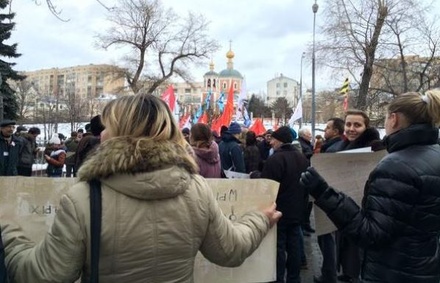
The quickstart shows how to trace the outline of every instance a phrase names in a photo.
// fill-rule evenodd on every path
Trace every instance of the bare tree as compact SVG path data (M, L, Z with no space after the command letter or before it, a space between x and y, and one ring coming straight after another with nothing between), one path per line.
M124 59L127 64L126 77L129 86L134 93L138 93L143 87L147 93L151 93L162 83L176 74L187 81L192 80L189 71L190 64L199 64L217 50L219 46L215 40L209 38L207 21L203 16L190 13L187 18L181 18L171 9L165 9L159 0L120 0L117 6L110 10L108 19L112 26L105 32L97 36L99 46L105 49L111 47L126 48L130 49ZM144 86L144 82L149 83Z
M18 106L18 120L22 122L31 119L30 114L31 116L32 111L35 107L35 95L33 95L32 83L23 79L22 81L16 81L14 86L15 94L17 98Z
M424 7L417 4L416 6L410 7L403 9L397 13L390 15L386 22L387 27L386 32L383 37L383 45L387 47L382 53L389 58L376 60L375 65L374 83L371 86L371 92L377 91L383 93L387 93L393 96L410 91L424 91L438 84L439 80L440 58L439 59L440 30L436 21L430 19L426 16L429 6ZM406 12L407 8L412 12Z
M323 30L324 39L318 42L317 46L318 60L338 73L350 73L352 77L358 80L359 88L358 98L355 107L361 109L365 109L369 83L373 72L373 66L377 49L379 44L379 37L389 12L389 3L397 0L375 0L371 1L353 0L331 0L327 2L328 6L325 13L325 26ZM359 73L361 77L359 80Z
M325 13L325 25L323 29L323 40L318 42L318 58L321 64L331 68L334 73L343 78L348 73L359 89L354 98L354 107L365 110L369 109L372 103L383 103L383 99L387 99L390 93L394 95L412 90L419 91L439 84L439 77L438 60L439 29L435 21L430 21L428 13L432 7L431 3L414 0L374 0L370 1L354 0L327 0L328 6ZM414 56L409 55L417 55L421 58L413 61Z

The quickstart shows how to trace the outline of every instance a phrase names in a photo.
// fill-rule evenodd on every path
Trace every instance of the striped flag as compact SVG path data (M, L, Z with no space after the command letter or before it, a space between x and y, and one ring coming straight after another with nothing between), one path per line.
M344 82L342 88L341 86L340 94L347 94L349 91L349 78L346 78Z
M339 93L343 95L344 95L343 108L345 112L348 108L348 103L349 89L350 91L349 84L349 78L346 78L341 89Z

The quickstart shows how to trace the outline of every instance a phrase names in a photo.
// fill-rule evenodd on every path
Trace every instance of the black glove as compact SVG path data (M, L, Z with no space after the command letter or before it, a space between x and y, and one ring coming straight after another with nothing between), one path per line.
M300 185L304 187L309 193L311 195L315 198L315 200L319 198L329 186L328 185L327 183L319 174L313 167L308 167L306 171L301 174L300 183Z

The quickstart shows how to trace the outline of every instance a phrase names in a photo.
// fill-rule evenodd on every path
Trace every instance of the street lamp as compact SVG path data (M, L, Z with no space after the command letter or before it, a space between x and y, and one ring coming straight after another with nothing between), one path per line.
M312 138L314 141L315 133L316 111L315 90L315 38L316 14L318 10L318 6L319 7L316 0L312 7L313 15L314 13L313 24L313 41L312 62L312 111L311 124Z
M303 60L305 56L305 52L303 52L301 57L300 70L300 84L299 89L300 87L299 94L299 98L301 103L303 102L302 99L302 72ZM299 128L303 127L302 126L302 116L299 121Z

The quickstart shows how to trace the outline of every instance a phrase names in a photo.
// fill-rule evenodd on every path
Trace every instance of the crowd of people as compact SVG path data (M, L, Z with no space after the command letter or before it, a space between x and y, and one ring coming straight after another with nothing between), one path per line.
M29 177L35 175L33 168L38 156L42 156L47 164L43 174L48 177L75 177L78 170L90 152L100 144L100 134L104 128L101 122L100 114L91 119L90 123L86 124L85 128L86 132L82 129L71 132L71 136L67 140L63 134L54 134L48 141L43 150L37 145L37 137L42 133L38 127L32 127L28 129L23 126L16 126L16 121L7 119L0 122L0 138L3 155L0 160L0 176L25 176Z
M276 282L301 283L300 270L307 267L307 256L304 249L304 237L314 233L310 220L313 199L339 229L335 232L317 236L323 259L321 271L313 280L317 283L356 282L371 283L423 282L440 283L440 148L439 144L440 106L440 90L432 90L424 94L410 93L399 95L389 104L385 122L386 137L382 140L364 110L348 110L343 117L329 117L323 136L314 137L308 128L301 128L297 132L287 125L259 136L234 122L217 133L204 124L194 124L191 129L179 130L169 109L163 101L151 95L125 96L109 102L103 110L99 131L92 132L90 140L75 131L63 144L55 137L45 156L51 167L58 168L56 161L69 165L69 176L78 176L79 181L62 199L54 224L43 242L35 246L16 225L1 223L7 264L14 282L26 282L28 278L42 278L37 282L56 281L66 282L90 275L90 241L89 180L101 180L103 199L101 257L100 273L104 282L126 281L131 282L191 282L195 255L199 250L210 261L223 266L238 266L256 249L270 228L277 222L277 243ZM221 212L204 178L225 178L225 170L248 174L252 178L263 178L277 181L279 185L276 203L262 210L250 212L233 225ZM389 154L374 169L365 185L364 198L361 206L335 188L331 188L311 165L314 155L338 152L368 147L372 151L387 150ZM21 144L21 140L13 135L13 120L1 123L1 137L10 148L0 164L2 175L17 175L20 157L14 157L11 143ZM14 159L17 170L4 165ZM83 154L78 150L88 147L94 151ZM59 177L59 171L54 169L53 176ZM3 152L5 143L1 141Z

